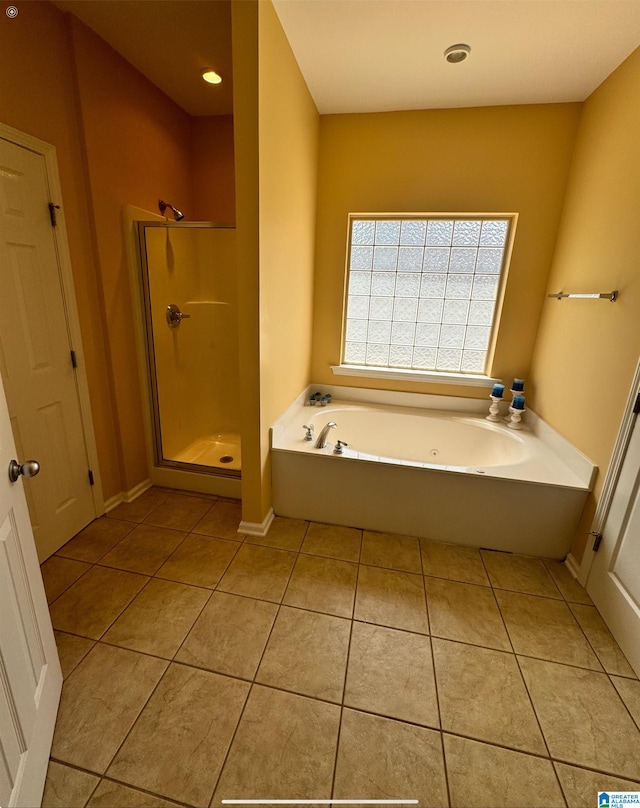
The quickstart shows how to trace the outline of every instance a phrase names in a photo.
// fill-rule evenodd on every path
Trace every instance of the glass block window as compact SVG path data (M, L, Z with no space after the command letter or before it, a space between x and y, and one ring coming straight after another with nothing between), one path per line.
M496 305L505 268L505 257L511 234L512 217L464 217L413 216L409 218L371 218L352 216L350 226L346 311L343 345L343 364L476 374L485 373Z

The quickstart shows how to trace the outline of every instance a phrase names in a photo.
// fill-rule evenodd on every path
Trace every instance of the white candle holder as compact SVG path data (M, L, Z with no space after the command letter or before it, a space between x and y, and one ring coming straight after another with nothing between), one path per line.
M521 409L517 409L510 405L509 410L510 415L507 420L508 420L507 427L511 429L517 430L521 430L523 427L521 420L522 416L526 410L525 408Z
M511 387L510 392L512 396L512 401L509 407L509 414L503 420L508 424L511 422L512 418L511 414L513 409L513 398L516 396L524 396L524 390L515 390ZM522 409L521 412L525 412Z
M484 418L487 420L493 422L500 422L499 405L503 398L490 395L491 403L489 409L489 414Z

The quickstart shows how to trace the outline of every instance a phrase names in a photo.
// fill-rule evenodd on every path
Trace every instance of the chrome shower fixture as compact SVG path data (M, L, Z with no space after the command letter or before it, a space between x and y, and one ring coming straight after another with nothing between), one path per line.
M158 206L161 214L164 215L167 208L169 208L173 213L175 221L180 221L184 218L184 214L174 206L162 200L159 200Z

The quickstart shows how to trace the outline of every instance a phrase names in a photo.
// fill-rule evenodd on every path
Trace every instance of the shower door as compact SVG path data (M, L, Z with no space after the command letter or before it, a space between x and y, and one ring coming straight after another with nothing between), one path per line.
M155 463L159 465L199 472L239 477L241 468L240 445L236 264L235 259L235 228L218 227L202 223L138 222L140 245L148 369L151 394Z

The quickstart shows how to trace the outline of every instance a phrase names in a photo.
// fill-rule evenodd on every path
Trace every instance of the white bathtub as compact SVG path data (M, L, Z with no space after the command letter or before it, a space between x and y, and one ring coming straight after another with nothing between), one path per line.
M504 423L490 423L484 417L488 407L482 401L377 393L372 402L335 399L326 407L308 407L306 393L298 399L272 428L272 480L274 511L278 515L429 538L443 541L561 559L569 548L596 469L592 463L530 412L524 415L531 425L520 431L508 429ZM325 424L333 420L338 426L329 431L326 449L315 449L315 441L304 441L304 424L313 425L316 438ZM425 407L389 405L385 401L447 403L447 411ZM338 438L348 444L341 457L332 453ZM345 388L330 388L342 394Z

